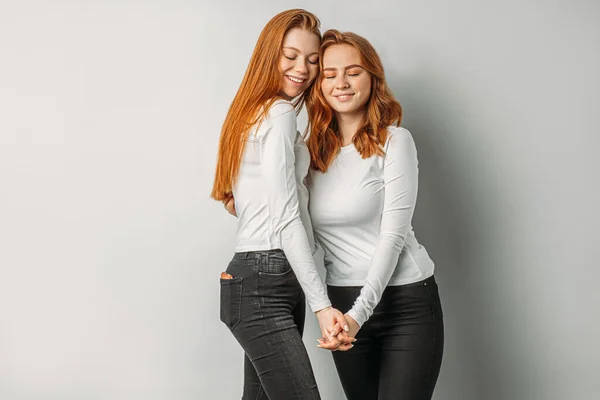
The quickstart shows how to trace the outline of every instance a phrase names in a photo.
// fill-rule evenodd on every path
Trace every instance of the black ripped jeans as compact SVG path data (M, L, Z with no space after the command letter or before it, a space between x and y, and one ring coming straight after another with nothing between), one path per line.
M332 354L347 400L431 400L441 366L444 342L443 318L438 288L433 276L423 281L399 286L387 286L380 302L376 307L374 313L357 334L354 348L346 352L337 351ZM328 286L328 293L334 307L343 312L350 310L359 294L362 287L338 287Z
M299 283L282 250L270 250L236 253L229 264L226 272L232 275L233 279L225 280L221 279L221 320L226 324L245 352L243 400L320 400L320 396L307 352L302 340L305 317L305 298Z

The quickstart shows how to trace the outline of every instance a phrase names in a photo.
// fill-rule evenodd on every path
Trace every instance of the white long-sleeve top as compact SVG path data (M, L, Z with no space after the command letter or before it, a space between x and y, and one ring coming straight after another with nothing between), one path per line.
M376 155L363 159L352 143L341 148L339 154L325 173L311 169L308 181L310 196L309 208L316 239L323 249L327 273L326 284L334 286L362 286L361 293L348 313L361 326L366 322L381 299L384 289L389 285L401 285L420 281L434 275L434 265L425 248L417 242L411 224L418 188L418 165L416 148L412 136L406 128L388 127L388 138L384 146L385 156Z
M313 257L314 241L311 223L308 213L308 193L305 183L310 163L310 157L307 147L298 131L295 109L289 101L277 100L270 108L266 117L259 125L252 128L246 144L236 184L233 189L236 212L239 219L235 251L240 252L279 249L283 250L304 292L311 309L315 312L331 305L327 295L325 285L318 274Z

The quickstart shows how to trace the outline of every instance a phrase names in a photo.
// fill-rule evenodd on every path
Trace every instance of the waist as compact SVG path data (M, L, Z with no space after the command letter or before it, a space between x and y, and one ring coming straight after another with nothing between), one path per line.
M238 252L237 251L234 255L229 265L228 270L235 270L238 276L247 277L256 274L282 277L293 272L288 260L284 253L281 249L271 249L267 250Z
M387 286L395 286L413 283L427 278L433 275L435 267L434 263L423 248L416 252L407 251L407 248L401 253L395 266L391 266L394 270ZM371 259L361 259L349 257L345 258L340 258L330 257L325 261L326 277L326 284L334 286L363 286L370 269L371 269Z
M233 260L258 259L263 257L276 256L281 256L285 257L283 250L279 249L269 249L265 250L259 250L247 251L235 252L234 257L233 255Z

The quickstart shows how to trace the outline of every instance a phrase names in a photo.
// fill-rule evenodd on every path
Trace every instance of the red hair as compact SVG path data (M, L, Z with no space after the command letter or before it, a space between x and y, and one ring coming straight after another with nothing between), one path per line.
M227 200L230 196L238 174L246 142L251 129L255 124L260 123L275 100L280 98L281 73L278 68L285 36L293 28L302 28L315 34L320 38L320 20L313 14L301 9L292 9L280 13L273 17L262 30L249 63L244 77L232 102L221 130L215 178L211 196L214 200ZM299 97L295 105L298 110L304 103L308 90Z
M372 77L370 97L366 104L367 111L363 122L352 139L354 145L363 158L384 154L383 147L387 139L387 130L390 125L395 124L399 127L402 116L402 108L386 83L383 66L379 57L373 46L364 38L352 32L340 32L336 30L329 30L324 33L319 55L321 71L323 70L323 56L328 47L335 45L349 45L357 49L361 57L362 66ZM307 143L311 156L311 168L324 172L336 157L343 142L338 130L337 121L334 113L322 94L321 85L323 77L322 72L312 87L309 97L306 102L308 114L310 119L310 134Z

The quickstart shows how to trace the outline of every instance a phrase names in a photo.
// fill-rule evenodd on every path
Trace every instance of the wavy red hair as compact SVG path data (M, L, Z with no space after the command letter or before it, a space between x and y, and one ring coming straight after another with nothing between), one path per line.
M383 66L377 52L368 40L352 32L340 32L336 30L329 30L324 33L319 55L321 72L323 70L323 56L329 46L338 45L350 45L357 49L361 57L361 65L370 75L372 79L370 97L366 104L367 111L363 122L352 139L354 145L363 158L384 154L383 147L387 139L387 128L393 124L399 127L402 117L402 109L386 82ZM337 123L334 112L325 99L322 93L321 86L323 76L320 72L313 86L306 102L309 119L309 130L310 134L307 143L311 156L311 168L324 172L336 157L342 144L342 138L338 131Z
M281 73L278 69L285 35L294 28L300 28L316 34L320 38L320 21L313 13L300 9L292 9L280 13L273 17L262 30L255 47L244 77L227 113L221 132L215 178L211 195L213 199L222 201L230 197L238 174L247 138L252 127L263 120L270 107L280 96ZM308 89L296 101L295 106L299 110L304 103Z

